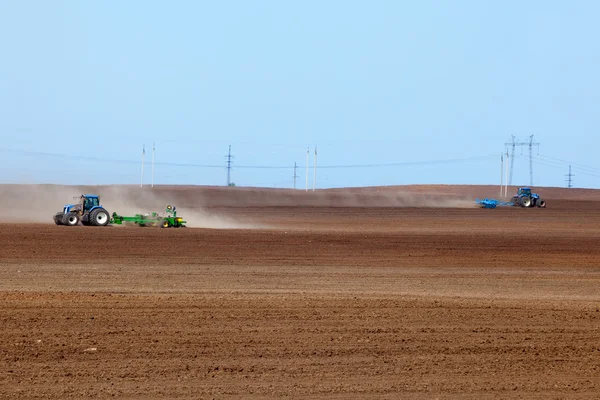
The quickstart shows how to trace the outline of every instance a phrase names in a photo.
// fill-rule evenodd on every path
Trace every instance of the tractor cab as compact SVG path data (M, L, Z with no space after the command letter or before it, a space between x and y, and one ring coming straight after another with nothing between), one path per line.
M176 207L169 204L168 206L167 204L166 211L167 215L172 215L173 217L177 217Z
M74 200L78 200L77 204L65 206L64 212L66 213L70 211L78 212L80 216L88 213L96 207L100 207L100 201L99 196L91 194L83 194L78 197L73 197Z
M100 201L99 196L95 195L87 194L85 194L80 196L83 213L88 212L92 209L92 208L101 206L100 205Z
M531 197L531 195L532 193L530 188L524 187L518 189L518 196L526 196Z

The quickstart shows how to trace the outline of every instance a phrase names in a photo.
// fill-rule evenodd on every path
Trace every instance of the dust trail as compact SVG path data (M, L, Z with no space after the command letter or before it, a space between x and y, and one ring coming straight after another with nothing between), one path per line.
M121 215L130 216L140 213L165 212L167 204L175 205L179 216L183 217L187 222L187 226L193 228L231 229L254 229L260 227L253 224L241 223L229 217L212 214L202 208L197 200L190 204L178 205L178 200L184 200L176 192L172 195L143 188L135 188L124 186L99 186L95 187L79 186L44 185L25 185L11 184L9 185L0 185L0 221L8 222L41 223L53 224L52 218L66 204L75 204L81 194L88 193L100 195L101 203L112 216L113 211Z
M149 213L153 212L164 213L168 204L175 206L177 210L177 215L185 220L187 227L196 228L223 229L255 229L260 227L253 224L242 223L229 217L214 214L204 210L200 204L202 198L195 198L191 205L188 199L183 198L177 191L169 192L140 188L120 187L115 186L111 187L102 188L104 206L109 210L116 210L121 215L134 215L138 213Z
M229 217L214 214L194 209L178 208L177 209L178 215L183 217L186 222L187 220L186 226L191 227L196 227L212 229L265 229L267 226L254 223L243 223Z
M377 189L373 189L373 193L362 193L331 191L320 191L304 194L300 194L296 199L288 198L273 199L269 202L276 202L272 205L287 205L286 202L293 203L295 200L295 205L303 205L321 207L384 207L407 208L475 208L477 207L473 200L452 196L436 195L413 193L402 191L386 191L378 192Z
M395 193L363 194L349 193L340 195L336 202L341 205L349 207L387 207L434 208L475 208L476 206L472 200L462 199L454 197L443 196L437 195L419 194L404 192L399 192Z
M78 195L77 191L67 190L60 186L50 185L18 185L0 185L0 220L6 222L43 223L52 223L52 216L61 211L63 204L72 204L76 202L72 197Z
M259 188L189 187L177 186L138 187L122 185L99 186L24 185L10 184L0 186L0 220L5 222L44 223L52 223L52 216L57 212L61 211L64 204L77 202L75 198L84 193L100 194L102 205L111 213L116 212L121 215L130 216L139 213L164 212L167 204L177 206L178 215L186 220L189 227L220 229L256 229L269 228L259 223L241 221L228 215L227 207L242 209L247 207L376 207L451 208L472 208L477 207L473 200L445 195L434 195L397 190L380 190L376 188L361 192L330 190L318 190L314 192L308 192L292 190L274 190ZM214 207L220 209L218 213L207 211Z

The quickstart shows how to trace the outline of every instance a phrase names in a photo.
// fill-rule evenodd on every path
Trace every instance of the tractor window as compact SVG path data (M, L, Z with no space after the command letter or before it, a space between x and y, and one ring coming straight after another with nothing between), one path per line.
M86 198L84 208L88 210L94 207L99 205L99 199L97 198Z

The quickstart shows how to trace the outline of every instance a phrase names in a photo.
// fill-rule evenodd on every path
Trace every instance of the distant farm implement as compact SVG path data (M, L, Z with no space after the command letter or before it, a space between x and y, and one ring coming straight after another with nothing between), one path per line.
M494 199L490 199L486 198L482 200L477 198L475 202L483 208L510 207L514 207L531 208L535 207L542 208L546 208L546 203L538 194L532 193L530 188L523 187L525 188L519 188L517 194L512 197L510 201L502 201Z
M63 207L63 210L55 214L53 218L55 225L76 226L80 223L86 226L106 226L110 224L122 225L125 224L132 224L142 227L149 226L167 228L174 228L185 227L187 222L177 215L176 207L171 205L167 205L165 213L161 214L155 212L143 214L137 214L134 216L122 216L113 211L112 218L106 209L100 205L100 200L99 196L91 194L85 194L74 198L80 200L75 204L68 204Z

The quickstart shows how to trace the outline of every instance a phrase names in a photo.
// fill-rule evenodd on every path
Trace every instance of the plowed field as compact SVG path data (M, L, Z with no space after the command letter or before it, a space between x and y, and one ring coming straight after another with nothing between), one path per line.
M427 399L538 398L600 398L600 201L573 201L552 209L446 209L279 206L210 208L202 211L237 222L248 229L173 229L113 227L100 228L8 223L0 227L0 398L39 399L72 398L296 398L420 398Z

